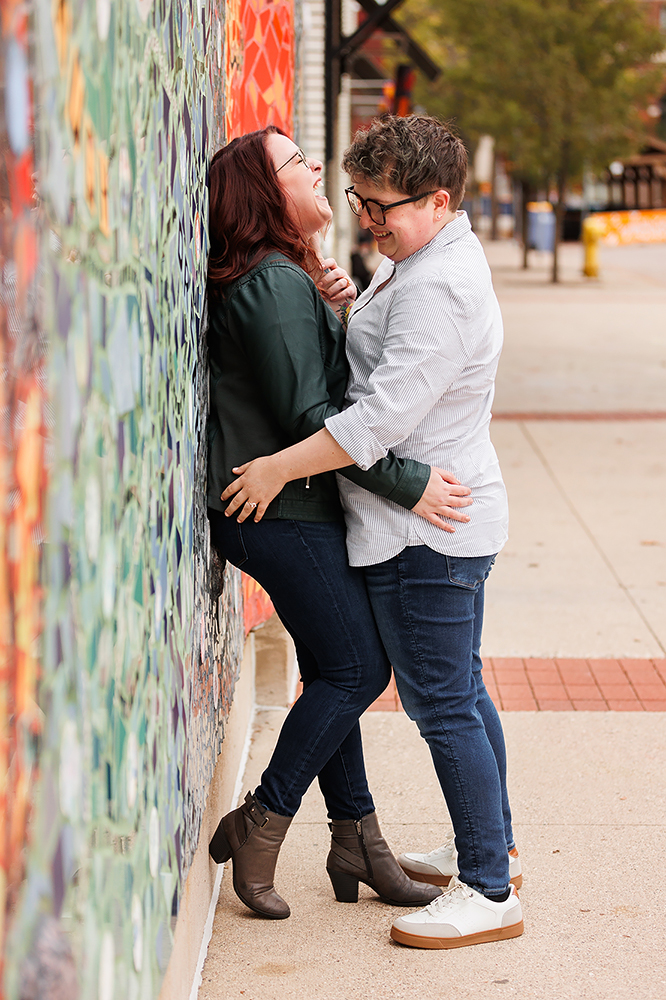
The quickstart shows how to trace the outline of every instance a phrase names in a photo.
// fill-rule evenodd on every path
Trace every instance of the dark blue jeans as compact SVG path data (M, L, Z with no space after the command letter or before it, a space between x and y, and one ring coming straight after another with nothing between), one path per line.
M330 819L359 819L375 810L367 783L358 718L386 687L390 678L390 665L380 639L368 597L363 571L349 567L343 522L310 522L275 519L242 522L209 508L212 541L226 559L255 579L268 593L283 624L294 640L304 690L287 716L270 761L255 792L259 800L273 812L293 817L314 777L318 777Z
M383 642L392 663L402 704L427 742L454 827L461 880L484 895L499 895L509 887L508 850L514 847L506 782L506 754L501 722L483 682L480 649L483 616L484 584L496 557L460 558L442 555L425 546L413 546L386 562L364 568L368 591Z

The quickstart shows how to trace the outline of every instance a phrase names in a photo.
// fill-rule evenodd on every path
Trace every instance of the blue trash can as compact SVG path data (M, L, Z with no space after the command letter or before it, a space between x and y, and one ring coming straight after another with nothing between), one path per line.
M528 244L531 249L553 251L555 239L555 214L549 202L533 202L528 204Z

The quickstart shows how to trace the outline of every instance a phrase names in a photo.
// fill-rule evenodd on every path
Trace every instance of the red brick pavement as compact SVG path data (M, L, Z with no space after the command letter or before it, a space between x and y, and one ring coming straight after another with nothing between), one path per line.
M484 679L489 692L497 708L506 711L666 711L666 659L589 659L489 658L484 661ZM369 711L402 711L393 677L391 683Z
M504 711L666 711L666 659L591 659L489 658L484 661L484 677L487 688L497 708ZM370 706L369 711L402 711L394 677L380 698ZM297 696L302 692L299 684Z

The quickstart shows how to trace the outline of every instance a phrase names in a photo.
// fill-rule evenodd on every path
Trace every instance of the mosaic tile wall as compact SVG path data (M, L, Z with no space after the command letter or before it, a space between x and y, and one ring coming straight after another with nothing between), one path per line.
M15 908L25 873L24 845L31 812L30 807L37 770L37 752L42 731L42 715L37 705L38 655L37 645L41 627L40 556L43 534L45 410L44 338L38 330L38 233L33 184L32 83L29 65L30 24L24 6L3 2L0 77L3 98L0 113L0 195L2 226L0 230L0 983L2 978L4 923L5 913Z
M5 164L0 183L4 211L2 237L0 491L0 904L8 906L3 987L8 1000L40 998L150 1000L157 995L169 959L182 887L197 841L206 792L221 745L246 630L271 610L254 586L210 551L204 499L207 392L204 291L207 250L206 162L224 139L272 121L292 130L294 43L293 0L193 0L35 0L31 9L16 0L2 0L4 117L0 123ZM41 207L35 210L34 173Z

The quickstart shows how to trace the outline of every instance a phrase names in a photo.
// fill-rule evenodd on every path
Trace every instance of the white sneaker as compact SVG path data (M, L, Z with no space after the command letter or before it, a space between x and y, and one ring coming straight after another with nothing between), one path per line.
M411 880L425 882L439 886L447 886L453 876L459 876L454 834L451 830L442 846L428 853L423 854L415 853L403 853L398 858L398 862ZM509 866L510 882L519 889L523 882L521 862L517 854L509 854Z
M510 894L506 901L501 903L493 902L463 883L453 875L448 889L425 908L398 918L393 923L390 936L395 942L414 947L432 949L447 949L506 939L520 936L524 931L521 904L514 886L510 886Z

